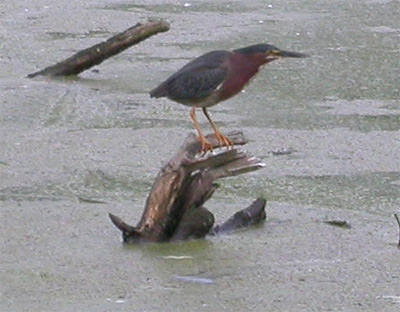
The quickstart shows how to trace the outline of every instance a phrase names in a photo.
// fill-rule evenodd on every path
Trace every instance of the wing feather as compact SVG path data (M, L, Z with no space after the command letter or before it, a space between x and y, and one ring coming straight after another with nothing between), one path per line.
M214 51L203 55L190 62L170 77L156 88L150 92L151 97L166 97L179 102L183 102L193 100L198 100L207 97L221 85L227 75L227 68L222 64L232 52L226 51Z

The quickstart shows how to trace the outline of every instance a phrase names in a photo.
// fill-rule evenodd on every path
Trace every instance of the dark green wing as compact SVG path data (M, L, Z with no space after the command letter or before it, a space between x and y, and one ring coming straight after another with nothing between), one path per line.
M173 100L179 101L192 100L198 100L209 96L225 79L227 75L227 68L223 67L222 65L226 59L230 56L231 52L225 51L214 51L203 55L190 62L162 83L156 88L150 92L151 97L167 97Z

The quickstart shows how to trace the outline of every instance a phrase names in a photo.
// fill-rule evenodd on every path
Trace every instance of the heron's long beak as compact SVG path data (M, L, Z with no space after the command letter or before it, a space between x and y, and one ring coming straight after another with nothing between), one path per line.
M296 52L286 51L280 50L278 56L283 57L291 57L300 58L309 57L309 55L307 54L300 53Z

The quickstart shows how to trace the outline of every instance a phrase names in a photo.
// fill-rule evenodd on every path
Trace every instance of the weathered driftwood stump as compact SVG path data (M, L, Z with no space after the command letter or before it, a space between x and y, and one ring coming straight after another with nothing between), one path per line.
M81 51L80 51L69 58L52 66L46 68L37 72L29 74L27 77L32 78L39 75L54 76L61 76L76 75L94 66L99 64L108 58L123 51L131 46L140 42L158 33L167 31L170 29L170 25L164 21L157 22L149 22L145 24L141 24L139 23L123 32L116 35L106 41Z
M218 185L214 182L221 178L242 174L262 168L264 165L260 160L234 148L229 150L224 147L219 153L209 153L199 157L201 147L196 135L192 134L187 137L182 146L173 157L160 171L148 196L143 214L137 226L128 225L120 218L110 213L109 218L123 234L123 241L127 243L154 242L181 240L192 238L201 238L208 234L214 235L228 232L241 227L252 225L265 219L265 200L260 198L247 208L240 211L223 224L212 228L214 224L214 215L202 205L212 196ZM235 145L242 145L247 142L241 132L232 132L227 135ZM206 136L216 149L219 144L213 134Z

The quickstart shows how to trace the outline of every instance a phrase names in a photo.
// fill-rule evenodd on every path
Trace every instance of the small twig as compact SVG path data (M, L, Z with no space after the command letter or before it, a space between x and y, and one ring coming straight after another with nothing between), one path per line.
M338 227L346 229L350 229L351 227L350 223L346 222L348 221L340 220L329 220L327 221L323 221L324 223L329 225Z
M396 219L399 229L399 235L398 248L400 248L400 220L398 215L396 214L394 214L394 216Z

